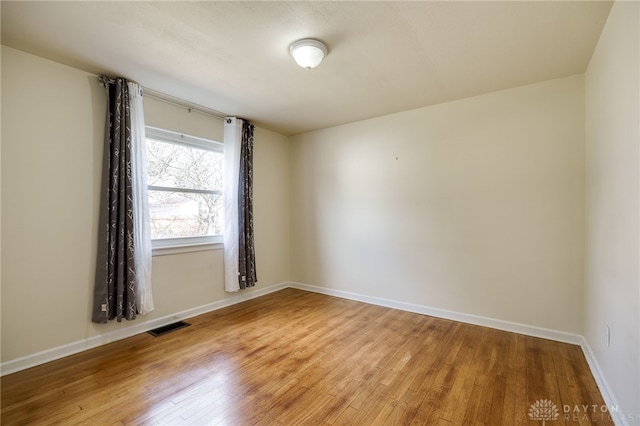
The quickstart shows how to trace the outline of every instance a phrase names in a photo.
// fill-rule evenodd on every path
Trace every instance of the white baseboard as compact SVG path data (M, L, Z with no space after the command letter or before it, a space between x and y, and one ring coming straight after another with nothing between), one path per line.
M268 294L289 287L289 284L285 282L246 293L240 293L228 298L151 320L138 324L129 325L125 328L74 342L5 362L0 365L0 376L6 375L39 365L119 340L127 338L180 320L189 318L226 307Z
M582 337L581 347L591 371L598 386L605 403L609 407L609 411L613 416L616 425L623 426L629 426L626 416L622 413L618 413L617 410L619 406L618 402L608 383L604 374L600 367L596 357L586 339Z
M571 344L581 345L584 340L583 336L577 334L506 321L470 314L463 313L387 299L375 297L339 290L305 284L302 283L290 282L289 286L293 288L324 294L367 303L435 317L457 321L526 335L534 337L538 337Z
M446 319L512 332L529 336L542 338L577 345L581 347L591 371L608 408L619 407L616 399L603 373L591 348L585 338L581 335L496 319L446 310L387 299L375 297L333 289L294 282L290 282L289 287L362 302ZM614 412L615 425L628 426L628 422L621 412L617 417L614 410L609 410Z

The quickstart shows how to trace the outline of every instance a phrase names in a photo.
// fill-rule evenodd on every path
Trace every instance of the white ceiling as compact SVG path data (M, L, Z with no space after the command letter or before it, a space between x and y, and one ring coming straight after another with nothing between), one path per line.
M2 44L92 72L126 77L148 88L213 109L252 120L255 124L289 135L584 72L612 5L611 1L522 1L314 2L185 2L21 2L1 1ZM298 67L288 54L288 46L299 38L319 38L327 44L330 52L319 68L308 71Z

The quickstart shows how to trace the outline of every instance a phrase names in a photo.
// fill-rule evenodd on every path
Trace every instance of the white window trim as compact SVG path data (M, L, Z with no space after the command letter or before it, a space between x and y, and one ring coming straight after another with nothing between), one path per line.
M165 239L160 239L152 240L152 256L158 256L203 251L216 250L223 249L223 236L196 237Z
M223 235L216 235L214 236L204 236L177 238L155 239L151 239L152 247L152 256L158 256L203 251L223 249ZM219 142L207 139L201 138L150 126L145 126L146 137L151 138L155 138L160 141L192 146L196 148L222 153L224 145ZM186 192L204 192L198 190L188 191ZM207 191L206 192L218 193L221 191Z
M197 148L223 153L224 144L223 143L212 140L192 136L150 126L145 126L146 137L155 138L165 142L174 142L183 145L190 145Z

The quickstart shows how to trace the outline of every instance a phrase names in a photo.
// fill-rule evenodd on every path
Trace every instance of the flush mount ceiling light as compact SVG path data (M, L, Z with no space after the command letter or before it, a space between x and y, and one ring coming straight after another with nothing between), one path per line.
M306 69L311 69L317 67L322 61L327 54L328 50L325 44L318 40L312 39L303 39L295 42L290 46L290 53L298 65Z

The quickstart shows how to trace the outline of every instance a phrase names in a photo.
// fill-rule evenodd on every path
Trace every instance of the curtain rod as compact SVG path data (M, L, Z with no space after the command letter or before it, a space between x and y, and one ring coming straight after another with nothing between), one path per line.
M143 94L151 98L183 108L187 109L190 112L196 112L225 120L230 114L225 114L219 111L172 96L144 87L143 87Z
M230 115L213 109L197 104L157 91L141 86L144 95L154 99L186 109L190 112L196 112L224 120ZM105 78L110 83L115 83L115 79L104 76L98 76L99 84L104 85Z

